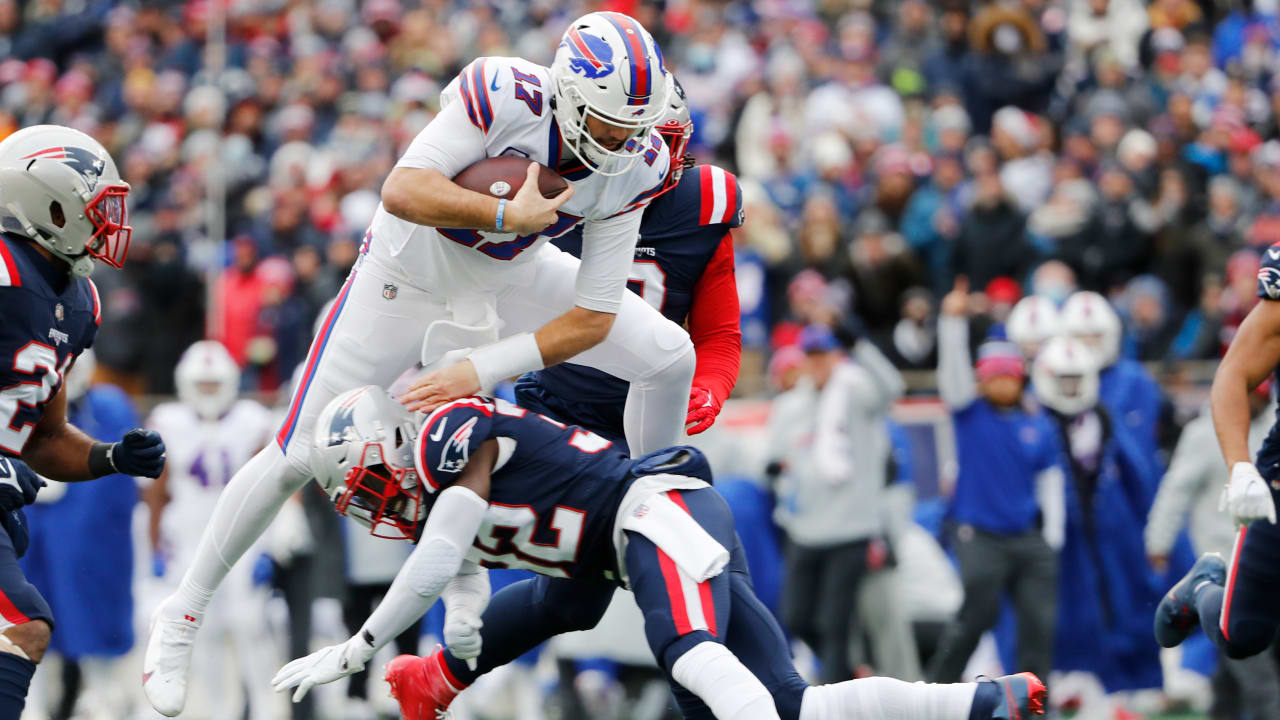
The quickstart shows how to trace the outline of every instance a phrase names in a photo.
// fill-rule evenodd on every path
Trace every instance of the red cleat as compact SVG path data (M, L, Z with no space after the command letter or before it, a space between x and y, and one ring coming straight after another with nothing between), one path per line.
M992 715L992 720L1028 720L1030 716L1046 714L1045 703L1048 694L1045 685L1033 672L1021 672L992 680L1000 689L1002 697L1001 701Z
M395 658L385 666L385 679L390 685L392 697L397 700L404 720L434 720L445 717L449 706L457 694L467 687L451 674L444 661L442 649L438 646L431 655L424 657L402 655Z

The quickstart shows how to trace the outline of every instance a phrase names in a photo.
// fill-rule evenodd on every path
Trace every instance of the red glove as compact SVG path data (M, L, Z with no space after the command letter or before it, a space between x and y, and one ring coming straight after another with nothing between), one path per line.
M692 386L690 392L686 428L687 435L694 435L709 429L714 423L722 407L722 403L707 388Z

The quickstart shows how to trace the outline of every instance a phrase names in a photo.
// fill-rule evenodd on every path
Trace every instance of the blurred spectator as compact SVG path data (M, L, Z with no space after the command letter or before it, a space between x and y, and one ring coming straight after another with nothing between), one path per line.
M992 116L1001 106L1010 105L1033 112L1043 112L1062 61L1049 51L1047 41L1034 19L1016 6L993 4L985 7L974 16L969 27L970 43L975 53L966 57L962 72L962 84L966 106L976 132L986 134L990 128Z
M906 387L900 375L869 341L860 340L850 360L829 328L810 324L800 335L800 347L806 354L806 382L788 392L807 399L800 403L780 400L770 423L773 446L770 455L783 464L779 490L778 521L788 535L787 578L781 603L785 625L815 651L821 662L821 676L834 681L852 676L849 650L850 630L856 608L849 601L865 574L877 572L891 561L887 545L883 491L888 483L890 445L885 424L888 410ZM792 409L784 418L776 411Z
M962 279L942 301L939 329L938 381L940 394L950 414L955 434L958 474L948 517L955 523L954 546L964 587L964 602L956 618L949 624L929 665L928 676L934 683L958 680L982 635L996 624L1003 594L1008 591L1018 617L1018 665L1038 674L1052 666L1052 640L1056 611L1057 558L1054 551L1062 542L1061 502L1046 505L1046 499L1062 493L1062 474L1057 465L1059 449L1057 436L1042 410L1029 411L1021 404L1026 365L1016 345L1003 341L988 341L979 348L976 368L969 359L969 286Z
M1007 197L998 175L993 172L985 172L978 175L974 183L972 206L960 225L959 233L953 248L952 266L954 274L967 277L974 286L983 287L998 276L1022 277L1030 268L1035 258L1035 251L1026 238L1026 218Z

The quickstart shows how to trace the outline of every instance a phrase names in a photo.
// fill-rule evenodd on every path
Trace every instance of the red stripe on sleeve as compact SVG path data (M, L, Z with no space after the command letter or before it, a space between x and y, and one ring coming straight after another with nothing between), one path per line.
M734 254L731 234L726 233L695 286L688 321L689 333L695 348L696 362L693 385L705 388L721 403L728 399L739 373L742 347L741 338L739 301L734 270Z
M2 617L11 624L14 625L30 622L30 618L19 610L3 591L0 591L0 617Z
M698 169L700 175L699 182L701 205L699 215L699 225L707 225L711 224L711 217L714 207L714 193L711 167L707 165L702 165Z

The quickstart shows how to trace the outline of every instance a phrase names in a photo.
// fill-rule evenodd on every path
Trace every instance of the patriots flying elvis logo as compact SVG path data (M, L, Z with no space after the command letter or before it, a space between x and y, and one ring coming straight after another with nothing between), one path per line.
M580 32L577 28L570 28L561 44L567 47L572 55L568 63L572 71L590 79L597 79L608 75L614 70L613 51L605 40L592 34Z
M84 148L68 146L64 147L52 147L41 150L24 157L21 159L44 159L59 160L73 169L84 178L90 191L95 189L105 164L101 158Z
M1275 268L1267 266L1263 266L1258 271L1257 276L1260 288L1266 293L1267 297L1273 300L1280 300L1280 271Z

